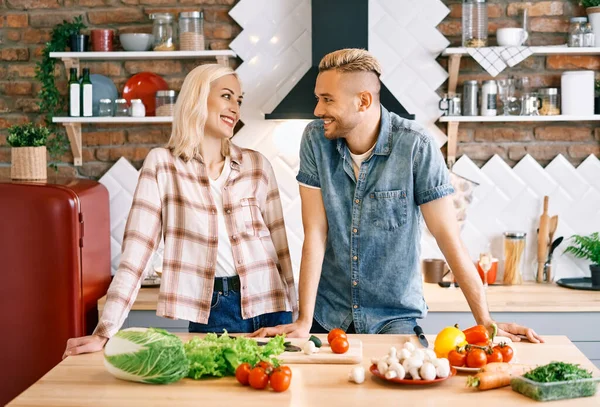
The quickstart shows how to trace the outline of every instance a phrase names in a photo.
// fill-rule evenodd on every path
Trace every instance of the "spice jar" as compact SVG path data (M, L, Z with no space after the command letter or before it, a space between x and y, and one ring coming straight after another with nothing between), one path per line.
M176 92L173 90L162 90L156 92L156 109L155 116L173 116L176 99Z
M176 49L175 44L175 39L174 16L170 13L154 13L149 16L153 21L153 39L154 37L153 48L154 51L173 51Z
M127 100L123 98L119 99L115 99L114 111L114 116L120 117L124 117L129 116L129 110Z
M463 36L462 43L464 47L483 47L487 46L488 40L488 13L486 0L463 0L462 9L462 22Z
M134 117L145 117L145 107L141 99L132 99L131 102L131 116Z
M192 12L183 12L179 14L179 40L180 50L191 51L200 51L205 49L205 42L203 26L203 12L197 11Z
M98 115L102 117L109 117L113 115L113 105L111 99L100 99L99 102L99 106Z
M547 116L552 115L560 115L559 98L558 88L543 88L538 90L539 100L539 114Z
M525 264L526 234L525 232L513 231L504 233L504 273L503 282L508 285L521 284L523 280L523 273Z
M584 47L584 39L585 25L587 21L587 17L574 17L570 19L570 24L568 34L568 47Z

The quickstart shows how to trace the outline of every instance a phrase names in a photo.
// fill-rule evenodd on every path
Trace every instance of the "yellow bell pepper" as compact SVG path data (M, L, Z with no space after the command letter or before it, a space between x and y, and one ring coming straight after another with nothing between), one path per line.
M438 358L447 358L450 351L455 350L457 346L459 347L467 344L466 337L464 333L456 326L451 326L445 328L439 332L435 340L434 350Z

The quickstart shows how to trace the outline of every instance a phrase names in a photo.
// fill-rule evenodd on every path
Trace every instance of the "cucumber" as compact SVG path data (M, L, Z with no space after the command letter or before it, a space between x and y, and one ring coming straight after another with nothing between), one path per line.
M322 341L317 337L313 335L311 335L309 339L309 341L312 341L318 349L319 348L322 346Z

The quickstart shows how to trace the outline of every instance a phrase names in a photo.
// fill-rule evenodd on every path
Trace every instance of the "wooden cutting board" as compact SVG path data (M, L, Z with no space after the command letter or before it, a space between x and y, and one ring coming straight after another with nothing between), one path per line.
M318 353L307 355L303 351L297 352L285 352L277 357L285 364L357 364L362 362L363 356L362 341L358 339L349 339L350 348L345 354L337 354L333 353L325 337L320 337L323 343ZM292 338L285 338L292 344L302 348L308 339Z

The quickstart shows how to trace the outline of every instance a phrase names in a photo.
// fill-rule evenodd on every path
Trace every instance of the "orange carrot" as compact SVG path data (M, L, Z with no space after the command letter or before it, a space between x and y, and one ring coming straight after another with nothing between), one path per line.
M486 365L481 368L481 372L492 373L506 373L512 376L516 376L525 374L533 368L528 365L521 364L517 364L501 362L494 362Z
M467 377L467 387L475 387L481 390L486 390L498 388L510 385L511 376L506 373L498 372L488 373L482 372L472 376Z

